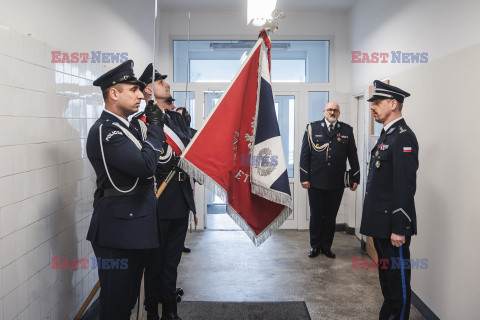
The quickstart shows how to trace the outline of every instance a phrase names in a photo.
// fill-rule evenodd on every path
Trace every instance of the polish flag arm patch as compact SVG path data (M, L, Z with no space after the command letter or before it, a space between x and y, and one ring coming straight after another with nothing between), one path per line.
M404 153L408 153L412 152L412 148L410 147L403 147L403 151Z

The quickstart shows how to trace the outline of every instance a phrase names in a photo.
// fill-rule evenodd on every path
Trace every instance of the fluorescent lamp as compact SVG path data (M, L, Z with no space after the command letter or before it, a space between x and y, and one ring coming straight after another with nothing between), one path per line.
M251 23L255 26L263 26L268 20L272 18L272 13L275 9L277 0L247 0L247 25Z

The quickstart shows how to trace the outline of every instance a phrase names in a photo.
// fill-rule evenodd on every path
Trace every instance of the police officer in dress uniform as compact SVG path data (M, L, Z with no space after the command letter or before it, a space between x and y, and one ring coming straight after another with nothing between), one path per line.
M404 98L411 95L398 88L376 80L374 84L375 88L374 95L367 101L372 102L371 108L376 121L383 124L384 128L374 148L372 149L360 232L365 235L372 237L379 259L388 259L387 269L379 268L379 278L384 301L379 314L379 319L409 319L411 291L410 285L411 271L404 259L410 259L410 253L409 248L411 236L417 234L416 214L415 210L414 197L416 189L416 173L419 165L418 160L419 149L416 137L412 130L408 127L402 116Z
M125 320L130 319L131 310L139 293L144 266L144 251L148 249L159 247L159 237L156 210L156 200L154 192L153 177L165 137L163 130L162 114L154 109L148 108L145 113L150 125L146 131L146 140L142 139L139 132L126 119L136 112L143 96L139 88L143 84L133 76L133 60L128 60L95 80L92 84L101 88L105 102L105 108L100 117L91 128L88 135L86 147L87 155L95 171L97 188L94 201L94 210L86 239L90 241L97 259L100 284L101 320Z
M321 253L330 258L336 258L335 254L331 251L335 230L336 218L346 185L354 192L360 180L359 162L352 127L338 120L340 113L340 106L334 102L329 102L325 107L323 120L313 122L308 124L303 139L300 160L300 180L303 187L308 189L308 193L310 205L310 241L311 249L308 256L314 258ZM352 169L346 173L346 162L347 158Z
M161 247L149 251L146 255L145 280L145 302L148 320L159 320L158 309L158 303L162 302L162 320L179 319L177 312L177 294L176 290L177 272L187 231L189 211L195 212L195 207L192 189L189 177L182 170L177 167L178 172L170 182L158 200L157 213L159 221L161 240ZM175 134L186 147L190 139L184 121L179 113L167 109L165 100L170 97L169 84L164 81L167 76L155 71L154 97L157 104L155 106L164 112L165 131L169 135ZM170 171L177 166L179 157L168 144L164 143L162 152L159 158L155 175L158 183L163 182ZM152 97L152 90L151 86L153 66L149 64L139 79L147 84L143 91L146 99L150 106L153 101L149 101ZM167 126L172 131L167 131Z

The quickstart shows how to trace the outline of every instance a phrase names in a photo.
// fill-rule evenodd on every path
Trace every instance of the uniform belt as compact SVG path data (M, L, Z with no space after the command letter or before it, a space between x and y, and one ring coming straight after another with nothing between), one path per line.
M175 173L173 180L174 179L175 179L179 181L183 181L187 180L187 176L186 172L182 171ZM170 173L166 173L162 172L157 174L157 179L161 182L159 183L163 182L168 175Z
M138 186L133 190L127 193L120 192L114 188L111 188L103 190L103 197L121 196L137 194L150 194L148 193L154 194L154 185L152 184L147 184L145 185L140 185Z

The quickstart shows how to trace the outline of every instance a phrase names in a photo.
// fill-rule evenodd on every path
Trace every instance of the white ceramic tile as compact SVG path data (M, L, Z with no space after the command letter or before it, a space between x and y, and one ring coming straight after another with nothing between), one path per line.
M25 282L19 286L16 290L17 298L17 312L21 312L27 308L28 306L28 282Z
M36 223L38 234L38 241L41 245L40 246L40 254L49 254L49 251L45 251L41 249L47 249L42 246L45 246L45 242L51 237L50 235L48 221L48 216L46 217L41 219ZM48 256L46 259L48 260ZM42 259L42 257L39 258Z
M33 250L37 247L38 247L39 242L38 239L38 222L34 222L36 223L33 223L27 227L27 247L29 252Z
M43 292L39 298L40 300L40 313L39 313L42 319L45 318L50 310L50 293L48 288L45 292Z
M30 72L30 67L31 65L26 62L22 60L11 58L9 64L10 69L11 85L15 87L24 88L28 87L27 86L28 80L28 76Z
M58 94L64 94L64 74L56 69L55 76L55 92ZM56 64L56 66L60 65L61 64Z
M14 320L17 314L17 301L16 292L12 292L4 297L3 302L4 300L4 320Z
M2 159L2 164L0 167L0 177L3 176L10 175L14 173L14 169L13 146L10 146L6 147L0 147L0 159Z
M21 88L12 88L11 92L13 99L12 97L12 102L10 105L10 111L11 115L17 116L22 117L20 116L24 116L26 108L27 101L26 100L26 90Z
M50 285L50 281L51 263L40 270L37 276L38 280L39 294L40 295L46 291L49 287Z
M28 308L29 312L30 320L38 319L38 318L40 314L40 299L38 298L31 304L30 304Z
M13 169L14 173L16 173L23 172L27 170L27 155L26 146L24 145L18 145L13 147Z
M19 230L14 233L15 237L16 249L16 257L17 259L21 257L27 253L28 243L27 232L27 228L24 228Z
M38 193L38 170L32 170L34 171L29 171L27 174L27 182L28 186L27 187L27 191L28 197L36 196Z
M36 248L35 248L28 252L27 257L28 264L29 266L29 270L28 275L31 280L32 277L36 278L37 277L33 276L37 274L39 270L38 263L38 256L39 250L37 246Z
M23 34L20 33L15 31L11 30L11 38L10 46L11 44L10 56L19 59L23 60L23 49L24 44L23 39Z
M28 214L26 206L26 199L25 201L21 201L14 204L15 208L16 216L17 216L15 230L16 228L16 233L17 232L21 231L19 230L25 228L28 224Z
M45 66L45 52L46 46L45 42L35 39L34 50L34 63L41 66Z
M17 213L15 209L17 205L14 204L7 206L0 209L0 237L4 237L7 235L12 234L15 230L17 223Z
M29 311L27 307L26 309L21 312L18 316L16 320L29 320L30 318Z
M24 255L17 260L15 264L17 269L17 273L18 277L17 282L17 286L25 284L26 287L28 278L29 269L28 260L28 255Z
M50 205L49 194L47 193L40 193L38 197L38 198L39 220L44 218L47 216L51 213L50 209Z
M29 304L31 304L38 298L40 294L39 281L39 275L37 272L35 275L28 279L28 298Z
M29 212L27 225L31 225L39 220L39 209L38 204L39 198L38 196L34 196L27 199L27 208Z
M1 299L2 299L4 295L3 284L3 270L4 269L0 268L0 302L1 304ZM0 241L1 243L1 239Z
M12 91L13 91L12 87L8 86L0 85L0 115L4 116L5 115L10 116L8 115L13 115L13 95ZM0 54L0 60L2 59Z
M50 44L46 43L45 46L45 67L47 67L49 69L56 70L57 67L55 63L52 62L52 51L57 50L58 52L58 49L54 49ZM63 72L63 66L61 63L62 70L58 70L58 71Z
M15 259L16 251L15 238L15 234L13 233L11 234L6 236L2 238L2 260L3 266L6 266L12 263Z
M14 175L14 183L13 187L14 191L14 196L15 202L18 202L23 200L27 198L28 196L28 179L27 181L28 176L26 172Z
M24 34L23 39L23 49L24 51L23 56L23 60L31 64L34 63L35 51L35 39L30 36Z
M13 262L5 267L3 270L3 291L4 295L7 295L14 291L16 287L18 287L19 283L18 276L17 262Z
M14 179L13 176L8 176L4 177L0 177L0 207L6 206L13 203L14 201L14 188L12 187L14 183Z
M12 70L10 64L13 59L7 56L1 55L0 56L0 85L7 86L11 86L12 82L11 78L11 74Z
M6 26L0 25L0 54L6 55L10 55L10 45L11 47L10 38L10 27Z

